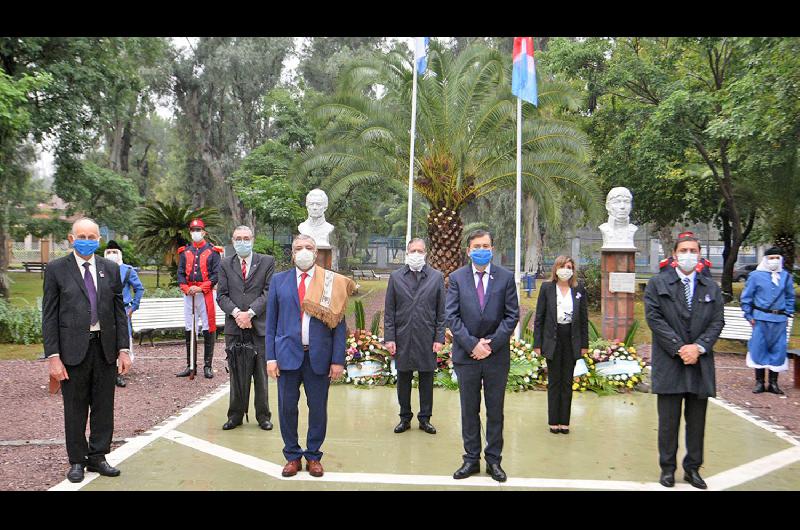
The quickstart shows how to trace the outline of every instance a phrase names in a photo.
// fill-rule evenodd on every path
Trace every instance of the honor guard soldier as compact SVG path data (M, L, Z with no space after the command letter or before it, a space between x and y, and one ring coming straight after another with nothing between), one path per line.
M695 271L711 278L711 272L712 262L705 258L699 257ZM669 268L677 268L677 263L672 256L668 256L667 258L663 259L659 262L659 272L663 272ZM678 239L686 237L695 237L694 232L686 231L688 232L683 232L678 235Z
M179 260L177 275L178 285L185 295L184 307L187 353L187 368L176 375L180 377L189 376L192 371L190 367L191 343L194 326L192 319L194 303L194 314L201 320L204 339L204 376L209 379L213 377L212 364L216 331L214 289L217 283L223 248L212 245L205 241L206 232L203 220L198 218L191 221L189 225L192 240L192 244L178 248Z

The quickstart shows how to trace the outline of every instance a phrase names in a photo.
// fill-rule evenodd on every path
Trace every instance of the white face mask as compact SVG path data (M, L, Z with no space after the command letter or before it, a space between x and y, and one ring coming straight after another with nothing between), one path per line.
M780 268L781 262L780 258L774 258L772 259L768 259L767 262L767 267L770 271L777 272Z
M574 273L572 269L566 268L561 268L557 269L556 274L559 279L563 281L567 281L571 279Z
M295 253L294 259L296 266L300 269L305 271L310 269L313 265L315 260L315 256L313 252L307 249L303 249Z
M692 272L696 267L698 262L698 254L690 253L682 253L677 255L677 259L678 265L684 273L688 274Z
M203 232L201 231L194 231L192 232L191 233L191 237L194 242L197 243L203 240L204 239Z
M425 264L426 260L426 254L421 254L414 252L416 253L412 253L406 254L405 263L409 266L411 270L419 272Z
M122 257L120 252L116 251L107 251L103 254L105 258L118 264L118 265L122 264Z

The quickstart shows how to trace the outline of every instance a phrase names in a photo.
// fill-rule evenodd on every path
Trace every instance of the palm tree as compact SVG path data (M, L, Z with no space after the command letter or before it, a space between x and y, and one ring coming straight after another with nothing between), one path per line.
M140 232L136 243L139 250L148 256L163 256L163 264L169 267L177 266L177 249L191 240L188 228L189 222L195 218L202 218L209 233L209 239L214 239L210 232L216 227L221 226L221 218L216 208L204 207L193 209L188 206L180 205L175 201L168 203L158 201L154 203L140 208L135 223L135 228Z
M430 41L428 72L418 81L418 108L414 190L431 205L428 215L429 263L447 275L461 265L465 256L460 248L464 225L460 212L466 205L497 190L516 186L516 100L511 93L511 60L506 54L476 43L457 55L437 41ZM370 61L350 65L341 73L337 93L311 111L321 127L319 145L303 155L302 171L328 168L330 175L324 183L332 202L356 186L387 186L400 189L408 179L410 104L412 89L412 60L396 51ZM571 123L553 118L547 109L577 106L577 99L566 85L553 82L540 86L540 109L526 104L523 111L523 189L535 199L545 219L553 223L559 222L564 194L570 194L586 211L599 203L599 191L587 171L588 138ZM376 87L382 87L383 94L376 98Z

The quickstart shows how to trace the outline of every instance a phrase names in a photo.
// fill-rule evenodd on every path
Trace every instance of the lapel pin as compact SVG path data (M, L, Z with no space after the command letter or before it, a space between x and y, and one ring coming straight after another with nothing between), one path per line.
M575 296L576 300L581 298L582 294L578 292Z
M707 303L711 302L712 301L710 295L706 293L704 301Z
M104 278L105 277L104 272L105 271L99 270L98 273L100 277L100 278Z

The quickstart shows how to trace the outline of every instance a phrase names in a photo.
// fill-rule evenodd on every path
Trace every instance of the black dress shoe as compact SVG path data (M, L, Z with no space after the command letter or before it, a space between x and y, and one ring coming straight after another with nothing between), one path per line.
M472 475L479 473L480 467L477 462L472 463L464 462L462 466L453 474L453 479L464 479Z
M756 394L765 392L765 386L763 381L757 381L753 390L752 393Z
M702 479L697 470L685 470L684 480L694 487L700 489L707 489L707 485L703 479Z
M507 476L503 469L501 468L500 464L487 464L486 472L495 480L499 482L504 482L507 480Z
M268 431L273 429L273 425L271 421L267 420L265 421L260 423L259 426L262 429Z
M116 377L116 381L115 383L117 387L126 387L126 383L124 379L123 379L121 375L117 375Z
M410 422L408 421L402 420L394 429L394 433L402 433L410 429Z
M69 481L73 483L81 483L84 479L84 464L72 464L66 476Z
M112 477L116 477L120 475L120 470L109 465L105 459L95 461L89 461L87 465L87 470L92 472L96 472L103 476Z
M555 428L551 427L549 429L551 434L558 434L561 432L560 428L556 427Z
M559 431L562 434L569 434L570 430L569 428L560 428Z
M236 423L232 421L228 420L223 426L222 429L225 430L230 430L235 428L241 425L242 423L240 422Z
M213 378L213 371L211 367L209 366L205 366L204 369L204 376L209 379Z
M777 382L773 383L768 384L767 392L769 392L774 394L781 395L785 394L778 386Z
M660 484L665 487L671 488L675 486L674 472L662 471L659 481Z
M187 377L192 374L192 370L187 366L183 371L176 374L176 377Z
M429 434L436 434L436 430L434 426L433 425L426 421L420 421L419 428Z

